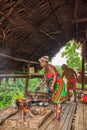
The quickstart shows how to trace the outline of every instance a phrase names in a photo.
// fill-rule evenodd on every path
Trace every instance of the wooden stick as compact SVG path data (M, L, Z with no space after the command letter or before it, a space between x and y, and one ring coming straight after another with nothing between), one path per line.
M47 96L47 98L49 94L45 92L35 92L27 91L27 94L30 96Z

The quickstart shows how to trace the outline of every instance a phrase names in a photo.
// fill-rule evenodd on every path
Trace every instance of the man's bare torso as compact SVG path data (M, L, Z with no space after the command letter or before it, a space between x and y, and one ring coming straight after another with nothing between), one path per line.
M64 75L67 80L72 77L75 77L75 73L74 72L71 68L67 68L64 72Z

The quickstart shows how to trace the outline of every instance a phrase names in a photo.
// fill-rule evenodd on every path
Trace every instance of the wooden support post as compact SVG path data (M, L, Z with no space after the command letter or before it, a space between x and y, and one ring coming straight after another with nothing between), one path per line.
M1 87L1 83L3 78L1 76L0 78L0 85Z
M16 81L16 78L13 78L13 83L17 82Z
M26 78L25 88L24 93L24 97L27 97L27 93L28 85L28 78Z
M85 42L84 40L82 47L82 90L84 90L84 80L85 72L84 74L85 68L84 66L85 62Z
M6 78L5 83L6 81L5 86L6 87L8 87L8 82L9 78Z
M26 80L25 87L24 97L27 97L27 92L29 79L27 76ZM28 64L27 66L27 70L29 73L30 64Z
M76 20L77 19L72 20L72 23L78 23L76 22L80 23L87 22L87 17L83 17L85 18L79 18Z

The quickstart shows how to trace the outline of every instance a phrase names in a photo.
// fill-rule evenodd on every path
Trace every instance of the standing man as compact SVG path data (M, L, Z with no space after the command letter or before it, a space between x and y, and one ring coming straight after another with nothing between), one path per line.
M76 101L76 83L77 75L75 71L67 66L68 65L63 64L62 67L63 73L62 74L62 78L64 78L64 76L67 80L67 89L68 99L70 102L70 90L73 90L74 94L74 101Z

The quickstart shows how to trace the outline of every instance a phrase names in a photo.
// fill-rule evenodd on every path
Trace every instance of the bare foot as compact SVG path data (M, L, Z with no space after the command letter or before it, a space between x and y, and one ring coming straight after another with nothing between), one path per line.
M52 115L51 116L52 119L56 118L56 115L54 114Z
M53 121L55 121L59 122L60 120L60 118L54 118Z

